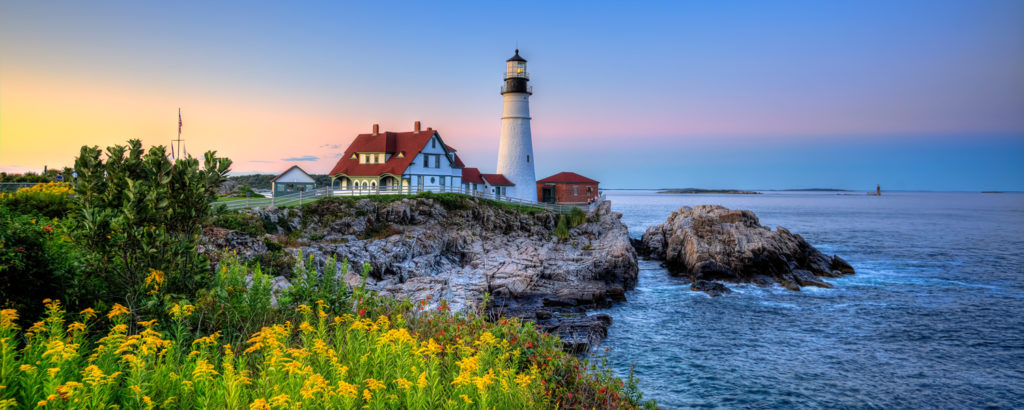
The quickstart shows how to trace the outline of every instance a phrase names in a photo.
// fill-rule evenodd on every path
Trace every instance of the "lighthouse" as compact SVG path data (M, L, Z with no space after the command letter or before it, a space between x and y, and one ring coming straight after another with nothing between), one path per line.
M511 197L532 201L537 201L536 183L530 122L529 99L533 89L528 84L529 78L526 68L527 61L519 55L517 48L514 56L507 60L507 68L501 92L504 102L501 124L501 130L497 166L497 173L502 174L515 185L506 194Z

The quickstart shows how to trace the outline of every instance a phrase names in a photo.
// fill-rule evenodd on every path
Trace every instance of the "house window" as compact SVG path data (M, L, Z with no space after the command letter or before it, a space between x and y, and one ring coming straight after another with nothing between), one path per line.
M440 155L436 155L438 156L434 156L435 160L435 168L440 168Z
M432 148L436 148L436 141L437 140L433 139L431 141L432 145L431 143Z
M573 194L574 196L578 196L578 186L573 186Z
M588 197L592 196L592 187L587 187L587 193Z
M530 161L530 155L527 155L526 158L527 163L531 162Z
M380 158L379 154L375 154L374 157L374 163L378 163L380 162Z
M429 166L429 156L425 154L423 156L424 158L423 168L428 168Z

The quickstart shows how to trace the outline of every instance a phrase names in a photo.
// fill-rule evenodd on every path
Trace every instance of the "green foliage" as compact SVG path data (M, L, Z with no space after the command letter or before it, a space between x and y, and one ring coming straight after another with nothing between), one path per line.
M250 236L257 237L267 234L265 222L260 218L251 214L238 212L226 212L217 214L213 218L213 225L224 228L240 231Z
M567 215L568 220L567 222L569 228L574 228L586 222L586 214L581 208L573 207Z
M305 259L300 252L294 269L290 287L282 299L282 307L289 307L293 308L304 305L326 304L333 307L332 312L336 314L342 314L351 305L352 293L344 280L349 271L349 261L345 258L339 266L334 257L329 258L322 270L322 274L318 272L316 264L311 255ZM365 279L370 271L370 264L364 264L361 276ZM361 295L363 291L362 286L356 291Z
M568 239L570 234L567 219L564 215L560 215L555 229L552 234L561 240L565 240Z
M238 342L246 336L253 333L274 320L279 318L272 306L271 292L272 288L272 277L264 273L258 264L251 268L232 256L223 259L208 288L199 291L196 301L197 309L206 329L219 330L232 342Z
M39 301L45 298L59 296L76 306L91 305L99 293L100 284L85 272L85 255L69 241L66 226L56 219L45 219L32 215L14 213L0 205L0 307L20 309L28 321L37 318L42 312Z
M117 297L134 310L143 303L142 298L155 290L144 282L157 270L166 278L158 292L191 295L208 279L208 261L195 251L202 224L210 215L210 203L216 199L218 186L224 181L231 161L225 158L217 158L214 152L206 152L202 170L197 159L190 157L171 163L163 146L155 146L145 153L139 140L130 140L127 146L117 145L106 149L106 161L101 159L102 152L96 147L83 146L74 166L79 176L74 186L77 206L72 214L73 238L98 256L99 272L103 279L124 292ZM148 307L159 307L156 298L148 298Z
M562 240L568 239L570 235L570 230L586 222L586 214L581 209L573 207L568 213L560 214L553 235Z
M43 183L56 181L57 176L60 172L67 183L72 180L72 175L73 169L64 167L63 169L48 169L45 173L39 174L32 172L28 172L21 174L10 174L6 172L0 172L0 182L27 183Z
M71 191L69 183L50 182L52 183L42 183L31 187L23 188L11 193L0 193L0 205L18 213L30 215L35 215L47 218L64 218L72 206Z

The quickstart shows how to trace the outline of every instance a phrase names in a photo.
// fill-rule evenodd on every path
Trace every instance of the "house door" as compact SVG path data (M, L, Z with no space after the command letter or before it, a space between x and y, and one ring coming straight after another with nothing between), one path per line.
M554 187L542 187L542 198L541 202L548 203L555 203L554 192Z

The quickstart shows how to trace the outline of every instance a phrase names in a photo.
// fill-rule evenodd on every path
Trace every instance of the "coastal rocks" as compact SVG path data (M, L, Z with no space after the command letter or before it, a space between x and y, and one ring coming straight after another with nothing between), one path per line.
M330 257L350 261L352 268L343 279L352 286L362 281L357 266L366 262L372 267L365 287L387 297L422 302L425 309L438 308L443 301L454 311L478 310L486 294L491 296L486 312L536 321L549 331L567 337L574 348L592 343L603 336L610 321L601 318L584 320L586 308L604 306L625 299L625 291L636 286L638 272L636 251L630 243L626 226L621 221L621 214L611 211L609 202L602 203L586 216L585 222L571 229L568 239L559 240L553 234L559 216L549 212L525 212L508 209L492 202L470 198L420 198L385 201L345 198L328 198L299 208L252 211L265 225L282 227L281 242L290 242L284 250L310 258L322 270Z
M691 284L690 289L693 291L699 291L704 292L713 297L722 296L722 295L732 293L732 290L727 287L722 283L703 280L697 280Z
M732 210L716 205L701 205L692 208L683 207L672 213L665 223L650 227L643 235L638 247L643 255L662 260L673 274L688 276L694 283L692 290L715 289L713 281L756 283L762 285L777 283L788 289L797 290L804 286L833 287L820 277L837 277L854 273L853 267L839 256L827 256L809 244L799 235L793 234L783 227L778 227L773 231L761 225L756 215L749 210Z

